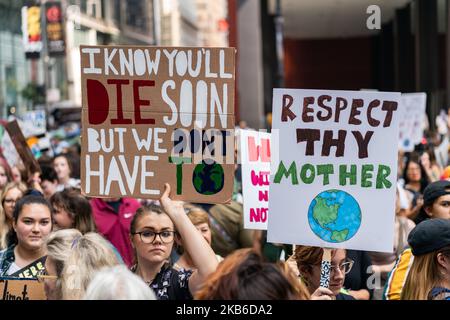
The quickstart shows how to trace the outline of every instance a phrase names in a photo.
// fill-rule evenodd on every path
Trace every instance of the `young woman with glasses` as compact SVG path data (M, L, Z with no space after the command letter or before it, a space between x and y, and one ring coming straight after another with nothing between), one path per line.
M350 272L353 265L353 261L347 258L345 249L333 249L331 256L331 268L329 288L319 288L321 273L321 264L323 253L323 249L318 247L300 246L296 246L293 258L295 259L301 280L307 287L311 295L312 299L337 300L355 300L352 296L342 293L342 290L345 279L345 275Z
M154 291L158 300L184 300L191 299L210 273L214 272L218 264L215 254L207 242L188 218L180 201L173 201L169 198L170 186L165 183L165 191L160 200L162 208L154 205L148 205L138 209L131 223L130 229L132 245L135 251L135 264L131 270L141 277ZM184 240L184 248L190 255L194 264L199 267L196 271L175 270L169 260L174 243L176 233Z
M16 202L21 198L22 198L27 189L26 185L22 183L12 182L7 184L0 196L1 205L0 208L0 250L6 249L10 244L7 237L9 233L12 228L13 220L13 213Z

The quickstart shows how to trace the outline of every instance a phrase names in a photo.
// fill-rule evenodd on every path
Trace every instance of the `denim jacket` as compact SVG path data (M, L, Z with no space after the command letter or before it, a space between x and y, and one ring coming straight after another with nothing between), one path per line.
M4 250L0 251L0 277L6 277L9 269L11 265L15 260L15 256L14 251L15 245L11 245L11 246Z

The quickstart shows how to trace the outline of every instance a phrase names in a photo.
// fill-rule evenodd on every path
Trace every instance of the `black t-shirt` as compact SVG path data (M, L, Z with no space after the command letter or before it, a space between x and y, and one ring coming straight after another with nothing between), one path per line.
M372 265L370 257L368 253L364 251L351 250L347 250L347 257L355 262L350 272L346 275L344 285L345 288L351 290L358 290L365 289L369 291L371 298L373 294L373 290L368 288L367 284L368 278L373 274L368 272L368 268Z
M170 263L165 263L155 278L150 285L150 287L154 292L158 300L192 300L193 298L190 292L188 282L189 284L189 279L192 274L192 271L183 269L179 270L174 269ZM134 273L136 269L135 265L132 269Z

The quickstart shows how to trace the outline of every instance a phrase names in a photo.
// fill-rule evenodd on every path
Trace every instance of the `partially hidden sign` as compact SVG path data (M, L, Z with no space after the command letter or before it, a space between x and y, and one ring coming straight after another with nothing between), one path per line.
M24 279L4 278L0 278L0 294L1 300L46 300L46 297L43 283L40 283L36 280Z
M346 91L275 89L273 97L273 114L272 145L278 145L279 154L272 153L271 166L271 180L269 196L269 213L275 212L268 221L268 242L287 243L328 248L342 248L372 251L393 252L395 197L397 174L397 157L400 93ZM277 140L273 137L277 131Z
M5 126L11 140L25 167L31 175L32 174L41 171L39 164L33 154L26 141L21 129L18 124L17 120L13 120L15 121L8 122Z
M114 46L81 46L82 110L82 190L87 196L104 197L130 196L140 198L156 199L160 197L165 183L170 183L173 189L171 196L175 199L197 202L224 203L231 201L234 175L234 122L235 48L147 47Z
M413 151L415 146L421 142L423 135L423 124L426 117L426 102L427 100L426 93L420 92L416 93L403 93L401 96L401 114L399 126L399 149L408 152Z
M244 221L244 228L248 229L267 230L269 191L270 167L270 156L271 152L270 145L271 133L246 130L239 130L240 141L242 182Z

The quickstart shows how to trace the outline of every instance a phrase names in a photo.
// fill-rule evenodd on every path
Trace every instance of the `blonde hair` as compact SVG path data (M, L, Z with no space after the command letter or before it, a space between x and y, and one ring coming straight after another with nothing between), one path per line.
M184 209L188 217L191 221L194 226L205 223L209 226L210 226L209 218L207 212L201 208L190 204L184 204Z
M56 281L56 298L61 300L62 296L61 279L65 264L68 260L71 253L71 246L75 239L82 236L79 230L73 229L63 229L51 233L47 239L46 244L47 254L47 258L51 258L55 265L56 273L58 278Z
M441 251L435 251L419 256L415 256L401 293L401 300L427 300L430 292L433 287L439 283L439 272L437 258L437 254Z
M4 210L4 202L6 195L9 191L13 189L17 189L22 192L22 196L26 192L27 188L25 184L21 182L9 182L5 187L1 193L0 198L1 205L0 206L0 250L5 249L8 245L8 239L7 239L9 232L12 228L8 225L7 220L6 214Z
M81 300L95 272L105 267L111 267L119 264L118 258L114 252L111 244L100 235L96 233L91 232L84 235L76 237L71 244L70 252L61 274L61 297L65 300Z

